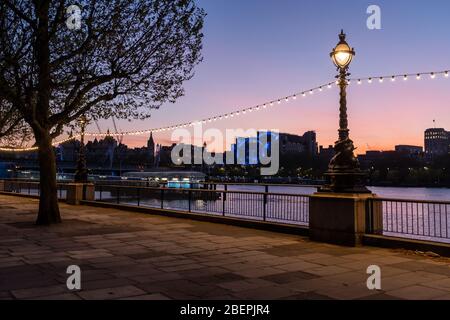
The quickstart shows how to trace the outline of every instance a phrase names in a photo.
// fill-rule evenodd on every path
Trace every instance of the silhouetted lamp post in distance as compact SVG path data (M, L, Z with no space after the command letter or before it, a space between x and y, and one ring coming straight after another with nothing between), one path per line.
M79 123L81 128L80 147L78 156L77 167L75 174L74 181L77 183L87 183L88 181L88 172L86 167L85 148L84 140L85 132L85 128L87 123L87 119L84 115L80 117Z
M351 74L348 72L349 66L355 54L354 49L350 47L346 41L346 36L342 30L339 36L340 41L330 54L331 57L339 72L337 76L337 82L340 88L340 104L339 139L335 144L334 148L335 152L335 156L330 161L328 170L326 174L329 178L329 184L320 188L318 192L351 193L371 193L364 185L362 181L365 174L361 172L358 160L354 154L355 148L352 141L349 137L348 121L347 116L347 107L346 90L348 83L347 77Z

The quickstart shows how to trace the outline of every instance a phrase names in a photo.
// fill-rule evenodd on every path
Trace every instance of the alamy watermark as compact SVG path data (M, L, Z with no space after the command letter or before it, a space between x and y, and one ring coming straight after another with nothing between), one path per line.
M71 265L67 267L66 272L66 273L70 275L67 279L66 284L67 287L70 291L75 290L81 290L81 268L77 265Z
M75 5L70 5L66 10L67 15L69 15L66 21L66 25L69 30L80 30L81 28L81 21L82 17L81 14L82 12L79 6Z
M368 30L380 30L381 28L381 10L380 6L376 5L370 5L367 9L367 14L371 15L367 18L366 26L367 25Z
M381 290L381 269L378 265L372 265L367 268L366 273L370 275L367 280L366 284L368 289L371 290Z
M212 127L204 131L201 123L197 123L192 126L192 131L187 129L182 128L173 130L171 140L178 143L171 149L171 160L176 165L186 164L189 165L199 165L203 164L212 165L256 165L260 166L260 173L264 176L277 175L279 168L279 130L262 131L258 131L254 129L242 130L244 129L226 129L224 138L223 132L218 129ZM223 153L217 153L209 152L206 148L196 147L192 147L196 141L208 141L218 149L225 150L228 146L232 146L230 150Z

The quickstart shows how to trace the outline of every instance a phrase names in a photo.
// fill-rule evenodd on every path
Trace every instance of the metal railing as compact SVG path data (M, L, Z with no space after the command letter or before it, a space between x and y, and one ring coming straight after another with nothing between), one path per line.
M135 206L182 211L190 213L198 213L271 222L300 225L309 225L309 195L283 194L259 192L194 189L153 188L149 187L137 187L114 185L101 185L95 185L95 201L102 202L131 205Z
M33 182L29 181L17 180L3 180L3 191L10 193L23 194L33 196L40 196L40 182L35 181ZM67 198L67 187L66 183L57 183L57 193L58 199L63 200Z
M368 200L368 205L367 216L368 220L367 224L367 233L375 233L377 229L381 229L383 235L403 237L433 241L446 242L450 242L450 202L442 201L429 201L379 198ZM381 216L382 217L376 217L377 210ZM380 226L376 227L377 219Z
M147 180L143 179L141 180L129 178L127 179L105 180L100 179L89 181L97 185L112 185L152 187L158 186L161 187L167 187L171 182L174 183L178 182L183 185L188 186L191 188L195 188L215 190L225 190L229 189L234 186L237 187L253 187L251 188L259 187L261 192L269 192L270 188L275 187L289 187L298 189L303 188L317 188L321 185L299 184L295 184L265 183L243 183L235 182L237 183L227 182L211 182L201 181L197 182L175 181L163 181Z

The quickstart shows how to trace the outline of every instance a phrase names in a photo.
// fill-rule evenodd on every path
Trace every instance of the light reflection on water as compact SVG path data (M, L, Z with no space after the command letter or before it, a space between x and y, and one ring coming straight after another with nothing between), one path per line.
M420 188L388 187L369 187L369 189L380 197L387 198L391 198L411 200L422 200L445 201L450 201L450 188ZM300 187L282 186L269 186L269 192L273 193L296 194L301 194L310 195L316 192L318 188L312 187L306 187L298 186ZM264 192L264 186L247 186L237 185L231 186L227 186L229 191L243 191Z

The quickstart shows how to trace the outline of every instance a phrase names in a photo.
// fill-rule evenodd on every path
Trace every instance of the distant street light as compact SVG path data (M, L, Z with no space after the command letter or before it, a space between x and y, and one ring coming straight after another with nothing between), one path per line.
M347 193L371 193L363 184L362 179L364 175L361 171L358 161L354 154L355 147L349 137L348 121L347 116L347 108L346 89L348 85L347 77L349 76L348 69L356 52L348 44L345 40L346 36L342 30L339 36L340 41L330 54L333 62L336 66L339 73L336 77L340 90L340 110L339 133L339 140L334 144L335 155L330 161L328 170L326 174L330 179L329 184L319 189L322 192Z
M87 120L86 116L82 115L79 121L79 123L81 128L80 147L78 156L77 167L75 174L74 181L77 183L87 183L88 181L88 173L86 165L85 149L84 140L85 132L85 128L87 124Z

